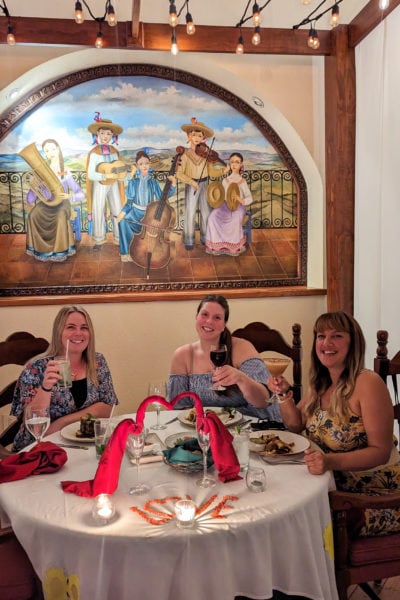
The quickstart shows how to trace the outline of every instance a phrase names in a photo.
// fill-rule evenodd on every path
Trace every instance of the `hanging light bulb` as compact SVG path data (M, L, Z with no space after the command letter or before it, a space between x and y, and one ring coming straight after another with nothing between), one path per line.
M173 0L170 0L169 17L169 23L171 27L176 27L178 23L178 18L175 4L174 4Z
M77 24L81 24L84 22L84 18L82 6L81 2L78 0L75 3L75 21Z
M176 34L175 29L172 31L171 38L171 54L175 56L178 54L179 50L177 42Z
M186 30L188 35L193 35L195 32L195 27L191 14L188 12L187 11L186 18Z
M311 0L302 0L302 4L305 5L306 5L310 4Z
M261 40L260 32L260 28L258 25L256 28L255 26L254 32L252 38L252 44L255 45L259 45Z
M308 47L314 50L318 49L320 47L320 43L317 32L314 28L310 28L309 33L309 35L307 43Z
M113 6L110 4L109 3L107 10L107 21L109 26L112 27L116 26L117 24L117 19Z
M253 21L255 26L259 26L261 23L261 16L259 7L257 3L258 2L254 2L253 9L252 8L253 17Z
M338 4L335 4L332 8L330 22L330 24L332 28L337 26L339 22L339 8Z
M379 0L379 8L382 10L384 10L388 8L389 6L390 0Z
M13 28L11 24L9 24L7 28L7 44L11 46L14 45L15 45L16 42L15 37L13 32Z
M101 29L100 29L97 34L97 37L95 41L95 47L98 48L102 48L103 46L103 35Z
M240 55L244 54L244 47L243 38L241 34L238 39L237 45L236 48L236 54Z

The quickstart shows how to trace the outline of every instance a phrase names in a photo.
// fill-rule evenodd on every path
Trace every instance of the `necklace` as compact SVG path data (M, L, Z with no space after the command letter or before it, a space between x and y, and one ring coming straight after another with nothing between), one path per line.
M78 379L78 375L82 373L85 369L85 366L81 364L74 370L71 369L71 376L72 380L74 380Z

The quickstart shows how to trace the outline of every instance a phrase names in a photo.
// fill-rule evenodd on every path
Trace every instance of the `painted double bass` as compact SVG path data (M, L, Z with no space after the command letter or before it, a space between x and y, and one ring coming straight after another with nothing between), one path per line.
M166 267L170 259L170 244L169 235L175 224L176 217L174 209L169 204L168 199L172 184L168 178L165 185L160 199L149 203L146 209L146 212L141 222L142 228L139 234L135 234L130 247L130 254L135 264L146 269L146 277L149 278L150 274L150 269L160 269ZM172 162L168 175L174 175L181 156L184 152L184 148L181 145L176 148L176 154Z

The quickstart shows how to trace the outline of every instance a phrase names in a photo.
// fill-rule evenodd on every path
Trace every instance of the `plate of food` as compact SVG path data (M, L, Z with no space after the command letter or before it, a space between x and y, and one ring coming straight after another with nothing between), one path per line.
M95 418L93 418L93 435L91 435L86 423L82 426L82 420L79 422L70 423L70 424L61 429L60 433L63 438L70 441L78 442L91 443L95 444L94 431L94 424Z
M243 415L238 411L234 408L228 407L204 407L204 412L214 412L219 418L225 426L229 427L238 424L242 419ZM195 408L190 408L192 409L182 410L178 418L181 423L192 427L196 427L196 412Z
M249 447L250 451L255 452L263 456L292 456L304 452L310 445L310 441L306 438L304 436L287 431L266 430L264 431L258 431L250 433L249 438Z
M179 442L186 441L193 438L193 434L189 434L184 432L177 432L179 433L172 434L166 437L164 441L164 445L168 448L174 448Z

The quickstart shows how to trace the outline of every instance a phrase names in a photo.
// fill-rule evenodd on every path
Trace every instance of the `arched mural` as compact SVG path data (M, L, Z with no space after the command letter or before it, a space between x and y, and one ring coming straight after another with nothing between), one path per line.
M4 263L0 271L1 295L79 294L173 290L245 288L249 291L268 286L306 285L307 255L307 190L301 171L276 131L246 102L217 84L187 72L151 64L125 64L95 67L72 73L39 89L10 110L0 121L0 241L16 236L22 254L13 256L14 265Z

